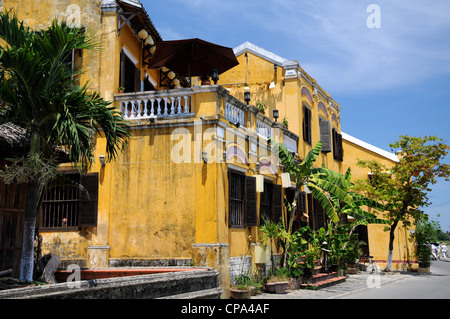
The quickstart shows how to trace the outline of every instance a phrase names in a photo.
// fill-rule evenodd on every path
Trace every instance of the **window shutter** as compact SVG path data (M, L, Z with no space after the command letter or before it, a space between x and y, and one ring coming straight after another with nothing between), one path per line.
M83 174L81 177L81 184L83 188L81 196L79 223L80 227L97 227L98 207L98 173L91 173L89 174Z
M342 139L342 135L340 134L338 134L338 159L339 161L343 161L343 150Z
M310 109L305 106L303 106L303 135L304 141L305 141L310 144L311 144L311 113Z
M343 150L342 139L342 135L338 133L336 129L333 128L332 132L333 138L333 158L337 161L343 161Z
M245 179L245 226L257 226L257 207L256 178L247 176Z
M314 199L312 195L313 194L307 194L308 206L309 224L310 228L314 230L315 229L315 225L314 206Z
M122 50L120 53L120 74L119 79L120 85L121 87L125 87L125 54Z
M141 72L139 68L135 67L134 70L134 92L140 92L141 90Z
M273 197L272 204L272 221L276 223L278 223L280 219L282 216L282 187L281 185L273 184L272 193Z
M320 138L322 142L322 146L321 151L325 153L331 152L331 136L330 125L330 121L324 119L320 117L319 118Z
M305 192L299 192L297 200L298 206L298 212L301 217L302 212L303 213L307 213L307 209L306 194Z

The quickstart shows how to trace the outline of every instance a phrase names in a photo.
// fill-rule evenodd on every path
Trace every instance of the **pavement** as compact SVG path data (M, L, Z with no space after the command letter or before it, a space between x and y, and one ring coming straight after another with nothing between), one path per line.
M426 273L406 272L395 271L387 273L383 272L373 274L365 271L360 271L356 274L350 274L344 282L316 290L300 289L292 290L288 290L283 294L276 294L264 293L251 297L251 299L336 299L344 297L349 294L368 289L374 289L379 288L386 284L400 280L410 278L410 276L420 276L427 275ZM450 262L449 258L446 262Z

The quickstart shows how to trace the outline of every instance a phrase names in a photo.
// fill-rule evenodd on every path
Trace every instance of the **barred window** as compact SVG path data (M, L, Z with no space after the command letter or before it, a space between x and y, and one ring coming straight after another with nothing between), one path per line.
M63 178L59 179L50 185L45 192L41 206L41 219L40 230L72 230L81 227L97 227L98 187L98 173L92 173L90 174L65 174Z

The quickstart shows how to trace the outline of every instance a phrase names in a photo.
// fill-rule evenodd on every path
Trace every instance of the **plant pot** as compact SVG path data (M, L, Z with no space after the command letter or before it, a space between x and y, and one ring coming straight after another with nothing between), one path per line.
M250 290L232 289L230 289L231 298L234 299L249 299L250 295Z
M255 296L256 292L256 287L254 286L249 286L249 295L251 296Z
M288 280L284 282L274 282L266 283L265 288L266 291L270 293L280 294L284 293L287 288L289 284Z
M288 288L293 289L300 289L300 288L303 283L303 278L301 277L299 278L289 278L289 284Z
M349 274L357 274L358 268L356 267L349 267L348 269L347 267L348 273Z

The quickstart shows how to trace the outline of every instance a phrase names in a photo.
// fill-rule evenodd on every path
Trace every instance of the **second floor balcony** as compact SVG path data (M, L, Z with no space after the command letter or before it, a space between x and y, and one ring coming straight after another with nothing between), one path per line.
M219 85L208 85L206 86L194 86L190 88L185 88L169 90L140 92L118 94L114 96L115 105L122 113L125 119L133 126L149 125L156 127L174 122L179 123L198 120L209 121L221 121L225 127L237 129L246 135L265 140L272 138L279 140L291 151L297 153L298 143L298 136L279 123L260 113L258 109L254 106L246 104L232 96L226 89Z

